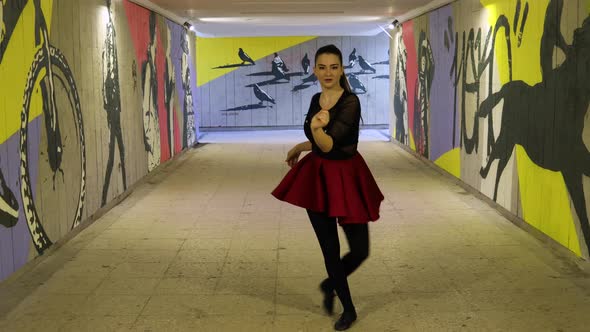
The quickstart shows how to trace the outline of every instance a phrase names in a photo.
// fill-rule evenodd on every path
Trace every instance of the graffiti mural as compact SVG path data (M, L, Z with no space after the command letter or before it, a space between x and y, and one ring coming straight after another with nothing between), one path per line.
M404 111L410 113L409 125L417 151L464 180L577 254L587 257L590 244L590 230L583 177L590 176L590 156L583 135L590 103L590 86L587 79L590 71L590 16L565 24L566 13L589 13L582 3L550 0L536 2L524 1L484 0L482 6L484 20L471 26L476 19L460 25L452 18L466 6L466 1L459 1L402 25L404 31L397 31L394 61L395 70L393 102L396 125L395 140L408 145L402 134ZM408 31L414 21L424 22L427 17L430 34L426 37L422 31ZM408 91L408 110L404 104L402 87L404 79L408 90L416 83L413 91ZM552 191L551 200L545 200L533 190ZM411 63L413 49L417 50L417 63ZM423 116L424 109L432 111L431 117Z
M312 71L315 52L321 45L333 43L340 47L344 55L345 73L353 90L360 98L363 111L364 124L373 125L386 125L388 121L389 67L388 52L389 37L384 33L373 37L285 37L237 38L217 40L204 39L202 43L197 42L198 59L204 63L199 69L198 77L203 81L200 85L202 99L199 103L202 127L300 126L304 120L302 102L311 98L318 90L317 78ZM208 81L202 77L212 77ZM220 74L222 70L227 74Z
M194 144L196 140L196 126L193 99L193 94L194 80L191 78L194 73L194 68L191 68L190 58L189 43L188 35L185 29L182 29L180 42L182 51L181 61L181 65L180 67L181 71L180 75L182 83L182 93L184 94L183 103L183 122L184 126L183 135L183 149Z
M499 91L488 96L482 103L477 116L491 118L492 109L499 103L503 102L500 131L497 138L490 145L487 164L481 168L480 174L484 179L488 176L493 162L498 160L493 200L497 198L499 181L516 144L522 146L532 161L541 168L561 172L578 216L586 245L590 247L590 234L583 183L583 175L590 176L590 154L583 140L584 121L590 104L590 84L587 78L590 73L590 17L585 19L581 27L575 30L573 45L567 45L559 27L561 18L554 13L562 14L563 1L554 0L548 5L541 45L541 60L542 82L531 86L522 81L513 81L503 85ZM566 59L557 68L553 68L554 58L554 46L559 48L566 54Z
M172 155L178 148L178 133L176 113L174 111L174 106L172 101L176 99L175 92L175 74L174 63L171 58L172 39L171 38L171 30L167 29L167 34L166 53L164 79L164 102L166 113L166 124L168 129L167 134L168 148Z
M108 127L110 132L109 145L109 154L106 169L105 180L104 180L101 205L104 206L107 202L107 196L114 163L115 149L115 142L117 145L121 166L122 178L124 190L127 190L125 164L125 150L121 127L121 95L119 83L119 70L116 39L116 33L112 17L111 0L107 0L106 4L108 13L108 21L106 29L106 37L104 43L102 58L103 62L103 91L102 89L104 108L107 114Z
M426 33L421 30L418 45L418 78L415 83L416 85L414 103L414 125L413 130L417 152L427 158L429 154L428 135L429 122L428 119L430 107L430 95L434 73L434 60L429 40L426 37Z
M395 64L394 92L393 96L394 110L396 122L395 123L395 139L399 142L406 145L409 144L407 133L408 121L406 77L407 52L401 37L399 35L397 43L397 56Z
M7 184L5 178L0 168L0 223L3 227L10 228L15 226L18 220L19 212L19 204L14 194Z
M37 173L40 166L49 170L48 181L42 182L49 187L44 190L60 191L66 186L74 186L72 193L78 202L67 218L72 229L82 221L86 186L86 155L83 123L80 102L74 77L63 53L51 44L49 36L49 24L45 16L52 3L43 3L48 7L42 7L40 0L31 1L7 1L2 11L3 31L0 47L0 63L4 62L6 53L10 48L10 41L15 34L21 34L23 29L19 27L20 17L26 11L34 12L34 36L28 38L34 43L32 60L23 86L22 105L20 116L19 143L19 155L20 159L19 176L20 196L25 219L34 248L40 255L53 244L44 226L45 216L39 209L39 203L36 199L32 173ZM15 225L18 205L14 195L6 184L6 180L2 178L4 219L8 215L8 222L2 223L11 227ZM31 125L38 110L35 106L40 91L42 126ZM63 125L68 119L74 124L74 128L69 128ZM40 149L41 159L34 156ZM67 103L63 103L63 95L67 96ZM40 146L39 138L44 138L41 142L45 146Z
M127 190L129 184L140 179L156 166L195 141L196 122L192 97L196 88L194 76L195 60L186 29L175 23L163 24L164 18L128 1L94 0L58 4L50 0L0 0L0 76L12 79L0 81L0 103L2 110L0 125L0 282L37 255L42 255L55 243L112 199ZM67 20L52 20L62 9L71 13L74 5L80 16ZM171 49L165 53L159 30L165 33L174 30L176 34L167 42ZM142 36L146 37L139 57L135 42ZM136 20L140 12L146 20ZM172 56L172 49L180 50L176 56Z
M148 170L150 171L157 167L160 163L161 156L160 139L160 130L158 108L158 81L155 61L156 55L156 16L152 11L149 15L149 42L146 54L147 54L145 61L141 64L141 75L143 99L143 110L144 140L145 148L148 153Z

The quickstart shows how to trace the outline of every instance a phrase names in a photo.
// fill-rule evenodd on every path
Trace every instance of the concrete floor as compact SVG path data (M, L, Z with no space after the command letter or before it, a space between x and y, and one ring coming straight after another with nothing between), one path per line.
M302 137L300 131L248 135L241 133L206 133L202 141L215 142L190 151L162 169L121 203L58 249L45 256L27 272L2 284L0 302L10 306L0 323L2 331L330 331L337 316L329 317L322 312L318 284L326 275L319 246L304 210L278 201L269 194L287 170L284 159L287 150ZM379 132L365 131L359 148L373 172L385 196L380 220L370 225L371 257L348 279L359 316L351 331L589 331L590 277L583 270L587 263L579 263L561 250L557 251L511 223L489 206L393 144L384 141ZM340 230L343 253L348 249Z

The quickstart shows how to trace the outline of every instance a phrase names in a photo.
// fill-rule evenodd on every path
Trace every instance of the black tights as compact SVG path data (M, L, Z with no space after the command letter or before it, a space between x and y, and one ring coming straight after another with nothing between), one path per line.
M340 259L340 247L337 229L336 218L329 217L325 214L307 210L307 212L319 242L324 258L326 268L329 278L326 282L328 287L335 290L342 304L344 311L355 311L350 292L347 280L347 276L357 269L368 256L369 252L369 245L368 224L346 224L342 226L347 238L350 248L350 252Z

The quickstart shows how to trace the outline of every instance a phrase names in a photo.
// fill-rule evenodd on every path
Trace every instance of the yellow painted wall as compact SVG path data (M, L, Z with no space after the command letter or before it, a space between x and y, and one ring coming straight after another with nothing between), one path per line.
M519 182L519 188L524 220L579 255L581 253L573 219L569 196L561 173L549 171L538 166L531 161L522 147L517 145L516 153ZM522 45L518 48L516 36L511 32L511 40L513 75L513 80L521 80L532 86L541 82L540 49L546 11L549 0L536 0L533 2L529 1L529 10L524 39ZM516 10L516 1L506 0L481 0L488 13L488 23L493 26L500 15L504 14L512 25L513 14ZM509 72L506 42L501 31L496 42L496 62L501 84L509 82Z
M242 64L242 61L238 55L239 48L242 47L245 53L255 61L286 48L291 47L315 38L316 37L250 37L228 38L202 38L198 37L196 45L197 51L197 86L201 86L240 67L217 69L213 68L219 66Z

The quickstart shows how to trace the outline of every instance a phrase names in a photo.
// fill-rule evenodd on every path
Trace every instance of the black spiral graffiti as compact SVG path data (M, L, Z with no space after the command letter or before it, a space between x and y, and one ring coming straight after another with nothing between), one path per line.
M3 56L8 46L17 23L25 7L29 0L0 0L0 63L2 62Z
M81 221L85 199L86 160L84 130L79 98L73 76L64 56L59 50L49 45L49 55L44 47L40 48L37 52L28 74L23 101L23 109L21 115L20 142L20 163L21 195L25 216L34 246L40 255L53 244L45 231L40 219L34 202L31 181L30 183L28 148L28 128L30 104L35 85L42 70L46 68L49 64L56 67L61 73L54 72L54 76L67 90L70 103L76 122L76 133L79 139L81 172L80 179L80 191L76 211L72 224L72 228L76 227Z

